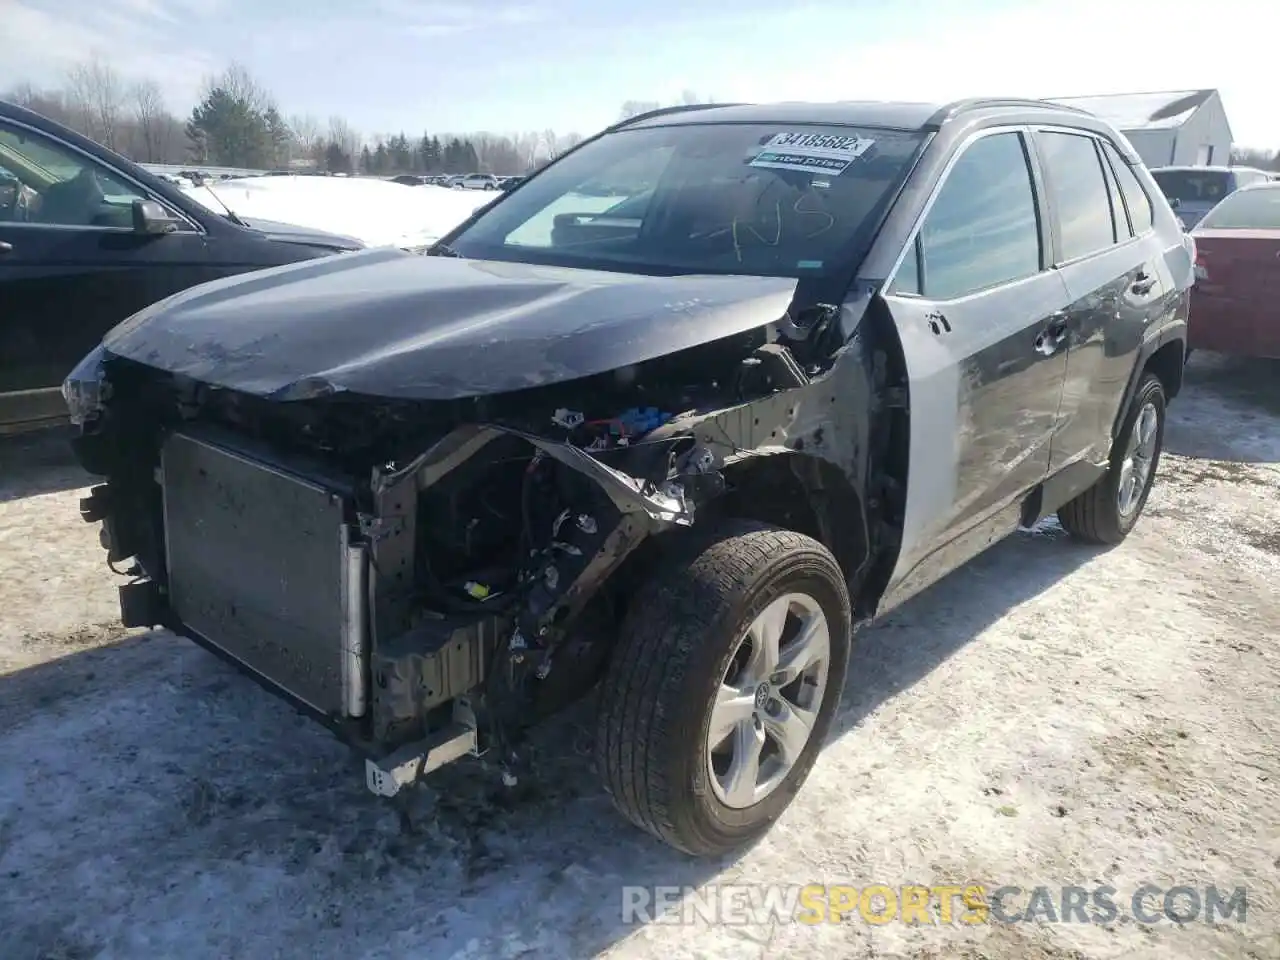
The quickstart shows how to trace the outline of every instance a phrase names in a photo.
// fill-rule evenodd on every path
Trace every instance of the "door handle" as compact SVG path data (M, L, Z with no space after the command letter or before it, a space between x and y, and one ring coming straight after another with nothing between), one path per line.
M1144 296L1150 293L1157 283L1156 278L1149 274L1145 267L1139 267L1134 277L1135 282L1132 284L1130 289L1133 294L1140 296Z
M1067 335L1067 318L1061 314L1051 318L1048 324L1037 337L1034 343L1034 349L1043 356L1053 356L1065 340Z
M0 255L11 253L13 250L13 246L11 243L4 241L0 241Z

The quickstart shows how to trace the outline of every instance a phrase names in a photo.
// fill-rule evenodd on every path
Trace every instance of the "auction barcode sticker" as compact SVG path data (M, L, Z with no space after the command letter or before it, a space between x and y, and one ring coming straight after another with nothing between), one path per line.
M822 172L838 175L874 145L875 140L853 136L804 133L779 133L770 139L750 163L752 167Z

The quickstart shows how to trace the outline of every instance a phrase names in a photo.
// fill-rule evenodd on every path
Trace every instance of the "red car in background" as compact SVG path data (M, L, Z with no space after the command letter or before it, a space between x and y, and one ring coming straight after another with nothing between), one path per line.
M1244 187L1229 195L1202 218L1191 232L1197 253L1187 347L1234 355L1280 359L1280 182L1271 181Z

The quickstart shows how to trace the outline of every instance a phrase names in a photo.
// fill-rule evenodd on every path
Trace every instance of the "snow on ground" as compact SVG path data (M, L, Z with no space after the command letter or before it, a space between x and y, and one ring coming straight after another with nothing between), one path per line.
M357 238L372 246L389 245L411 247L432 243L470 215L479 206L500 196L493 191L457 190L430 185L412 187L374 178L305 176L250 177L216 182L207 187L184 187L184 192L208 208L221 212L217 199L245 219L260 219L303 226Z
M0 926L5 960L162 957L343 958L629 957L881 957L1053 960L1280 956L1276 871L1280 866L1280 651L1280 537L1280 380L1276 364L1232 363L1196 356L1171 414L1165 457L1147 516L1124 546L1106 552L1070 545L1052 522L1003 543L860 636L837 728L804 791L764 842L726 863L691 862L648 839L615 816L588 768L589 703L540 732L541 772L523 796L502 795L491 772L464 765L443 771L416 803L414 833L402 833L394 812L364 790L358 765L326 735L210 655L165 633L122 635L95 532L75 515L81 477L54 438L0 445L0 863ZM1142 883L1248 886L1246 923L936 926L713 926L625 925L620 918L622 884L951 882L969 878L1019 886L1111 883L1124 898Z

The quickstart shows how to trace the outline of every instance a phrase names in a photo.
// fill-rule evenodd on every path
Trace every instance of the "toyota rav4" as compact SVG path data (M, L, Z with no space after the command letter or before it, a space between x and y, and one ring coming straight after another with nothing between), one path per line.
M883 614L1000 539L1051 514L1077 539L1115 545L1134 528L1156 476L1168 403L1181 386L1194 251L1161 193L1123 136L1093 115L1036 101L988 100L949 104L726 105L658 111L618 124L570 151L458 227L425 255L375 249L215 281L168 297L117 326L64 384L83 465L106 479L81 504L85 520L101 522L126 626L166 626L230 660L365 753L368 787L391 796L443 764L483 751L515 777L528 762L525 730L598 685L597 763L607 791L629 820L683 851L709 855L747 844L781 814L808 776L838 707L856 626Z

